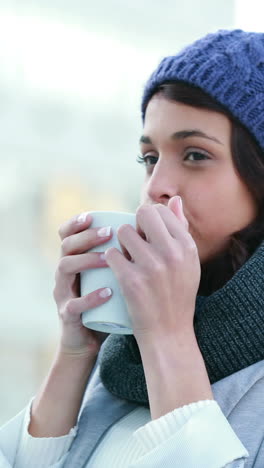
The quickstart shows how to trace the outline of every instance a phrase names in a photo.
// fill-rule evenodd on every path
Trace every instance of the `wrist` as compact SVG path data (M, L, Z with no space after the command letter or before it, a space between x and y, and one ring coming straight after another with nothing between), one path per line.
M142 353L146 352L159 352L166 351L166 349L178 349L178 351L183 352L192 349L196 350L199 349L193 325L192 323L188 326L182 327L178 330L168 331L151 331L135 335L139 348Z
M154 376L165 381L170 379L171 375L175 372L187 376L192 375L194 379L196 374L200 374L201 370L206 372L203 358L200 350L197 341L194 331L190 329L177 334L156 335L156 337L146 337L138 343L145 373L146 374Z
M57 349L56 356L56 363L68 363L70 366L70 363L75 363L76 366L79 362L81 366L85 368L85 367L89 368L89 367L93 366L96 361L98 354L86 348L88 347L76 349L69 348L60 344Z
M97 356L100 350L101 345L97 339L90 339L88 343L85 339L85 341L79 341L78 344L73 342L75 340L70 340L66 337L62 336L59 342L58 347L58 353L61 355L66 357L90 359L96 359Z
M147 339L141 340L139 347L145 374L149 398L152 419L155 419L177 408L196 401L209 399L213 399L211 388L204 361L197 342L194 331L191 328L176 334L156 335L156 341L148 335Z
M36 437L58 437L67 434L71 428L75 426L85 390L87 386L87 382L95 364L96 356L84 352L74 353L66 348L59 346L54 357L50 370L33 402L31 414L30 434Z

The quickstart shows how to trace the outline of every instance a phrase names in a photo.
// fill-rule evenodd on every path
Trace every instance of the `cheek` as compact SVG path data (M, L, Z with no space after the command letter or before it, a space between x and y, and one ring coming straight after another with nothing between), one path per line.
M212 184L208 191L203 190L198 193L189 194L190 198L189 215L190 231L196 241L201 261L207 259L225 248L231 235L245 227L253 221L256 216L257 212L254 201L244 185L237 178L233 178L229 181L225 180L225 184Z
M189 230L196 243L201 263L209 260L226 247L230 233L229 231L230 225L229 219L227 213L221 209L221 211L217 210L215 204L207 202L208 203L203 203L199 206L197 205L190 210L189 221Z
M144 203L148 202L147 189L147 184L148 183L144 182L141 187L140 194L140 204L144 204Z
M223 177L218 176L209 180L207 178L207 183L203 183L200 187L195 187L195 191L189 192L188 199L193 207L194 217L198 219L209 226L215 226L215 230L220 231L233 233L235 230L243 228L253 220L256 214L256 210L255 203L247 188L234 172L229 173L226 171Z

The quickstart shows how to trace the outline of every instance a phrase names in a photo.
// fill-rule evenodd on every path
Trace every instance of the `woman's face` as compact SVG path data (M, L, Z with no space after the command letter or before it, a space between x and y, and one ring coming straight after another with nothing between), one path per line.
M146 167L146 175L142 190L141 204L154 204L159 203L167 205L171 197L178 195L182 196L184 212L189 224L189 230L197 245L201 263L212 258L227 246L230 235L248 225L257 215L255 203L247 188L239 176L233 164L230 146L231 136L231 125L227 117L217 112L200 109L165 99L162 95L157 94L150 101L147 107L143 135L140 140L141 151Z

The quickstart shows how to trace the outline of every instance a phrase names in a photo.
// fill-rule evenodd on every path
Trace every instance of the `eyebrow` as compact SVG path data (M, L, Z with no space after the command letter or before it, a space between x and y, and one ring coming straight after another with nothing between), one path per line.
M171 135L171 139L174 140L178 140L185 139L191 137L198 137L208 139L213 141L219 144L223 145L222 141L221 143L216 137L210 136L199 130L193 129L191 130L184 130L176 132ZM139 141L140 143L151 144L152 144L150 137L142 135Z

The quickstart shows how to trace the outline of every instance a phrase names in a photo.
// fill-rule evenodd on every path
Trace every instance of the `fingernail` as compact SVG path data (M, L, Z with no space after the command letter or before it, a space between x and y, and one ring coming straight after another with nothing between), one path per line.
M106 261L106 257L104 253L103 253L101 255L100 253L100 258L104 263Z
M182 198L179 196L177 196L178 201L181 209L183 212L183 205Z
M89 214L89 212L85 212L81 214L77 217L77 222L80 223L84 223L86 221Z
M98 230L97 235L100 237L106 237L110 236L111 232L111 226L107 226L109 227L104 227Z
M99 292L99 296L102 298L104 298L108 297L112 295L112 292L111 288L106 288L104 289Z

